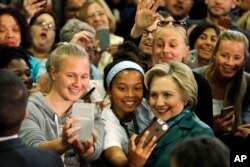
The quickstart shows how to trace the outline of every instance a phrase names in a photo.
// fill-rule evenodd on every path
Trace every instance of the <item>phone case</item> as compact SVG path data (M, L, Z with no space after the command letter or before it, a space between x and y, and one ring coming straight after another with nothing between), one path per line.
M153 136L156 136L157 137L157 141L166 133L169 128L167 124L162 120L158 118L154 118L152 122L150 124L143 132L139 134L135 140L136 145L137 144L145 131L147 130L149 131L149 135L147 137L145 141L145 144L143 145L147 145L150 141Z
M221 117L223 117L229 113L233 111L234 111L234 106L228 106L230 107L226 107L222 109L221 110Z
M79 134L81 142L82 141L86 141L92 137L92 134L94 126L94 120L95 106L93 103L89 103L75 102L72 107L72 115L81 119L73 124L74 128L75 126L79 126L82 128L73 135L75 135Z
M218 25L219 25L225 28L225 29L229 29L231 20L228 18L222 18L218 20Z
M99 43L99 47L102 49L104 49L108 48L108 47L110 43L110 38L109 33L110 33L108 28L101 28L103 29L99 29L97 34L98 34Z

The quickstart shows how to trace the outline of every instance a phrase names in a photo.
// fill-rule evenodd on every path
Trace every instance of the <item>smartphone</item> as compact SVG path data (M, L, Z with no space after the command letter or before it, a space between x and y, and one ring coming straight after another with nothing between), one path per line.
M230 29L230 27L231 19L229 18L223 17L225 18L220 18L218 21L218 25L224 27L226 29Z
M73 135L78 135L80 136L80 140L84 142L85 141L86 141L92 137L92 133L94 128L94 121L95 105L92 103L75 102L72 106L72 115L76 117L78 117L81 119L78 121L73 123L72 127L79 126L82 128L78 131L74 133L76 134Z
M99 29L97 33L99 41L99 47L103 50L107 49L109 47L110 41L110 37L109 35L110 33L108 28L102 28L100 29Z
M81 99L84 101L88 100L96 88L94 87L90 89L89 92L86 93Z
M158 118L155 117L149 125L144 131L139 134L135 140L135 144L138 144L139 141L142 136L147 129L149 132L149 134L146 139L144 145L145 146L149 143L152 138L152 137L156 136L157 137L157 141L166 133L169 128L169 127L162 119Z
M230 106L226 107L222 109L221 110L221 117L223 117L229 113L233 111L234 111L234 106Z

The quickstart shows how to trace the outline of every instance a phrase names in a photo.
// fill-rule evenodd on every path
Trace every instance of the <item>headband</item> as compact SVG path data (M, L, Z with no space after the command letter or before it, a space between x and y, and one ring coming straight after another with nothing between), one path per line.
M134 69L138 71L143 75L144 75L144 71L141 66L138 65L138 64L131 61L123 61L116 64L116 65L111 68L107 75L106 81L107 87L109 87L111 82L116 74L126 69Z

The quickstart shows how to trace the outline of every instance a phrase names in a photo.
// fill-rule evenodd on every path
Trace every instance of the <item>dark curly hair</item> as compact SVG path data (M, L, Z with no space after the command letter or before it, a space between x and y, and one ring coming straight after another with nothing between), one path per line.
M12 16L16 21L20 29L21 35L21 42L20 46L25 49L26 49L30 48L31 44L31 37L29 29L29 26L25 17L19 10L12 7L8 7L4 8L0 8L0 16L5 15L5 14L8 15Z
M29 57L27 51L26 51L20 47L9 47L5 45L1 45L0 48L0 68L6 68L13 59L23 59L29 68L31 69L31 65L29 61Z

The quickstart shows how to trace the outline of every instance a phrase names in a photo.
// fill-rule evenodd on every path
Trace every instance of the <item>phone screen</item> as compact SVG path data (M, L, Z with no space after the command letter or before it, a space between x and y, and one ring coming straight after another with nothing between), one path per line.
M228 106L230 107L226 107L221 110L221 117L223 117L229 113L233 111L234 111L234 106Z
M108 28L101 28L103 29L99 29L97 33L99 41L99 47L103 50L108 48L110 43L110 37L109 35L110 33Z
M92 137L92 134L94 126L94 120L95 106L93 103L89 103L75 102L72 107L72 115L81 119L73 124L74 128L75 126L79 126L82 128L73 135L76 135L78 134L80 136L80 140L82 141L86 141Z

